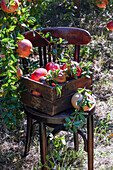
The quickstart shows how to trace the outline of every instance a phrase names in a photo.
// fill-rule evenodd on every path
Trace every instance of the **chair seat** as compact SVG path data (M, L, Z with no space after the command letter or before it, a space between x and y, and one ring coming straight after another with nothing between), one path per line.
M25 108L27 115L33 119L37 120L39 122L41 121L45 123L46 124L64 124L65 122L65 117L70 117L71 115L75 110L76 109L72 108L57 114L53 116L51 116L47 114L40 112L38 112L38 111L27 106L25 106ZM84 116L86 117L84 118L88 118L91 114L92 116L95 110L95 103L92 108L92 110L90 107L90 111L86 112L89 114Z

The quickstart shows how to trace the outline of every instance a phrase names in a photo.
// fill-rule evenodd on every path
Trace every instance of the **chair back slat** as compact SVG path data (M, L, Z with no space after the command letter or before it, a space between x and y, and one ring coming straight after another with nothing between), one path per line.
M46 49L46 45L44 48L43 46L43 50L44 62L44 68L46 66L47 62Z
M75 50L74 61L80 62L80 45L75 45Z
M42 32L45 34L49 32L51 33L51 37L52 36L55 38L60 38L60 37L64 39L66 41L68 41L68 44L79 45L83 45L88 44L90 40L90 36L89 32L83 29L71 27L53 27L51 28L44 28L43 27ZM34 35L32 31L28 31L23 34L25 38L29 39L32 43L34 47L45 46L47 46L49 41L50 40L47 40L43 37L42 37L37 34L36 33L34 37ZM39 30L36 30L36 31L38 34Z
M44 66L43 65L43 63L42 54L41 47L38 48L40 63L40 67Z
M51 46L49 44L48 51L48 62L49 62L53 61L51 60L51 56L50 52L51 50Z

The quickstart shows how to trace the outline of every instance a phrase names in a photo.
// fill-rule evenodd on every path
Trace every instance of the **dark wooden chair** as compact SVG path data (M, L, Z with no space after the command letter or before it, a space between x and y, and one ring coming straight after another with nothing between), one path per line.
M47 143L46 126L49 126L55 129L52 131L53 135L54 135L62 130L66 130L64 125L65 121L65 117L70 115L74 110L74 108L67 109L64 111L54 115L54 116L49 115L45 113L43 113L38 110L31 107L25 103L23 101L24 105L24 109L27 116L27 124L26 143L24 156L26 156L30 148L30 144L33 128L34 130L34 124L39 123L40 138L40 142L41 160L42 164L45 164L46 160L47 150ZM44 35L48 32L52 34L50 35L54 38L62 38L66 41L68 42L67 45L71 44L75 46L75 52L73 56L74 60L78 62L80 61L80 45L85 45L89 43L90 39L90 35L88 31L79 28L67 27L55 27L51 28L43 28L42 31ZM78 143L79 145L78 139L78 135L79 133L82 137L84 141L84 148L87 153L88 151L88 168L89 170L93 170L93 116L95 108L96 107L94 107L90 109L89 113L86 117L87 121L87 135L84 135L82 131L78 129L77 133L73 133L74 135L74 140L75 150L78 150ZM30 40L32 43L34 47L38 47L39 56L40 62L40 67L45 67L46 63L52 61L51 55L47 55L50 50L50 45L51 47L50 41L41 36L38 32L40 30L35 30L35 37L32 31L28 31L23 34L25 38ZM24 65L26 65L26 61L24 58L23 61ZM41 169L46 170L46 166Z

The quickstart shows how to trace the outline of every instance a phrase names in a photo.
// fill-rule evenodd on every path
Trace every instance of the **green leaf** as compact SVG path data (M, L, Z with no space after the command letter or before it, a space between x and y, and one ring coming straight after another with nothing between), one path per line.
M16 25L12 26L9 28L9 31L13 31L15 29Z
M80 93L84 92L84 88L79 88L78 87L77 92Z
M49 160L49 161L52 166L51 168L55 167L54 166L54 163L53 162Z
M46 160L49 160L49 155L46 155Z
M10 67L16 74L17 71L14 66L10 66Z
M65 121L68 123L71 122L70 118L69 117L65 117Z
M9 38L5 38L1 40L3 41L1 42L7 43L5 42L9 42Z
M46 32L45 38L48 38L50 35L49 31L47 34Z
M11 86L10 90L11 89L12 90L16 90L18 88L15 86Z
M11 54L11 57L15 63L17 60L13 54Z
M61 38L59 38L59 43L62 43L63 39Z
M24 36L19 33L18 32L16 39L17 37L17 41L20 41L24 39Z
M83 117L82 113L79 113L80 119L84 122L86 122L86 120L84 116Z
M89 101L87 104L90 109L91 107L91 103Z
M65 58L61 59L59 59L61 63L62 62L67 62L69 60Z
M7 72L7 76L10 77L11 77L12 74L11 73L8 69Z
M75 125L79 125L83 122L79 121L74 121L74 125L77 126Z

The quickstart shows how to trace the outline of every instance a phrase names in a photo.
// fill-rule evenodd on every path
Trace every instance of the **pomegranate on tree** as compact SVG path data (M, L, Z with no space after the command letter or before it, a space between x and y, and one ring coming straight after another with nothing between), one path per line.
M31 79L39 82L39 80L42 76L47 75L47 70L44 68L39 68L35 70L31 75Z
M1 0L1 8L4 12L9 13L13 13L18 9L19 5L19 1L17 0Z
M113 21L109 21L107 24L107 28L112 31L113 31Z
M46 64L45 68L47 71L52 70L53 71L59 69L60 69L60 65L58 63L50 62Z
M103 8L103 10L106 6L108 2L108 0L97 0L97 5L99 8Z
M20 41L17 42L18 48L16 52L19 53L19 57L20 57L24 58L28 56L32 53L32 49L33 47L31 42L27 39L22 39L24 40Z
M17 71L17 73L16 74L18 79L20 79L21 76L23 76L23 72L18 66Z

